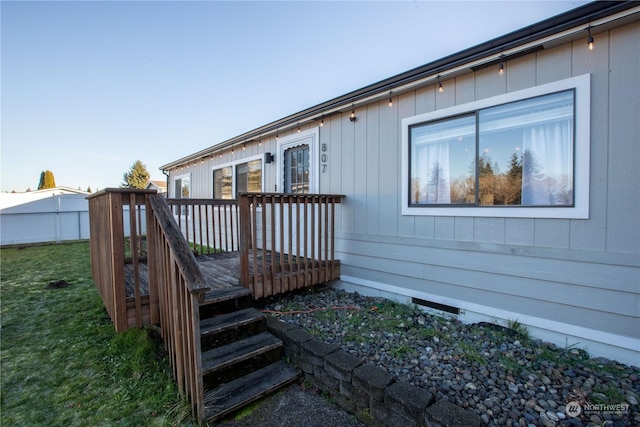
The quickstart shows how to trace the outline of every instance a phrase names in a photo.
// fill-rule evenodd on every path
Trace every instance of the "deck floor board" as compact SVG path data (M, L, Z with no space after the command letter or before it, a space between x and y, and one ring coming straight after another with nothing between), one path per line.
M222 252L213 254L195 256L197 262L203 277L212 290L224 290L239 285L240 275L240 252ZM277 252L273 254L269 251L259 251L256 255L257 267L256 271L260 274L266 269L273 269L275 274L287 274L305 270L305 264L308 269L317 269L319 265L318 261L309 260L305 263L303 256L296 260L295 256L290 257ZM140 262L139 267L140 295L149 295L149 279L147 263ZM134 297L134 271L133 264L125 264L126 298ZM249 260L249 271L253 273L253 257L250 253ZM291 263L283 261L285 259L291 261Z
M222 290L238 285L239 281L240 261L240 252L224 252L210 255L198 255L195 257L203 277L210 286ZM135 285L133 264L125 264L126 298L134 297L134 287ZM140 295L148 295L149 291L149 282L148 267L146 263L139 263L140 289Z

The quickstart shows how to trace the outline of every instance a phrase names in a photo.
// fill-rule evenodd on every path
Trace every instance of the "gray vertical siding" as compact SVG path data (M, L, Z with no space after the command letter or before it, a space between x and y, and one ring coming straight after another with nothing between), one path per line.
M607 32L595 34L597 47L593 52L586 51L584 39L558 46L506 62L505 76L498 76L494 66L442 81L445 91L440 95L434 85L394 97L393 108L385 101L358 108L358 120L353 124L343 115L339 132L320 130L324 140L340 158L331 157L329 187L323 186L322 191L347 194L340 223L339 249L344 275L510 311L633 338L640 338L640 189L637 168L640 163L638 142L640 97L637 81L640 55L640 25L635 23ZM590 216L588 220L403 216L401 212L401 122L402 118L585 74L592 74Z
M609 84L610 90L609 135L609 149L607 183L607 223L606 250L611 252L640 253L640 217L639 213L640 195L638 168L640 164L640 86L637 81L640 74L640 24L613 30L610 37L610 65ZM618 184L631 180L636 186L630 188ZM629 235L636 238L629 240Z
M320 171L320 192L345 194L347 198L338 209L338 256L342 261L342 275L439 296L450 301L470 302L488 307L596 330L640 340L640 181L637 170L640 163L640 119L640 87L637 82L640 64L640 23L636 23L595 34L596 50L587 51L583 38L507 61L504 76L498 76L496 67L489 67L452 78L443 78L444 93L438 93L435 84L393 97L393 106L389 108L387 99L356 107L357 122L349 121L349 111L326 117L319 131L319 148L326 143L327 171ZM402 216L401 211L401 143L401 119L539 85L591 73L591 126L590 207L588 220L427 216ZM190 165L193 197L212 197L212 167L265 152L279 153L274 136L240 150ZM276 157L276 163L263 167L265 191L274 191L278 168L283 160ZM296 132L290 129L279 133L281 137ZM172 177L183 174L183 170L171 173Z

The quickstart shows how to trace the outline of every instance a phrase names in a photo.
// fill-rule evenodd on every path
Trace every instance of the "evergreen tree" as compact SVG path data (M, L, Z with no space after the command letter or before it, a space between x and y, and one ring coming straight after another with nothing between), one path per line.
M479 156L479 165L478 169L479 173L479 190L478 192L480 205L494 205L495 201L496 179L493 168L491 164L491 159L488 155Z
M430 173L429 180L427 184L427 203L447 203L449 200L448 182L446 178L445 173L439 162L435 162Z
M501 193L505 205L521 205L522 187L522 157L515 151L510 158L509 169L505 175L504 184Z
M92 187L88 186L86 192L88 193L92 193L91 188Z
M138 159L130 168L129 170L123 174L123 182L121 186L123 188L144 189L149 181L150 175L145 165Z
M55 180L54 176L52 172L48 170L41 172L39 184L37 189L40 190L44 189L55 188L56 186Z

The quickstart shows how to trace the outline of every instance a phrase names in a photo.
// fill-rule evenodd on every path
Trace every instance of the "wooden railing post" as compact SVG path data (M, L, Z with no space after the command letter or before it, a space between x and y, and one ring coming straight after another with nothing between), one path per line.
M161 275L161 269L162 265L159 261L161 258L159 252L161 249L157 239L158 238L154 220L154 214L149 199L150 195L145 195L145 209L147 229L147 253L149 281L149 297L150 323L155 325L160 323L160 314L158 285Z
M250 200L248 194L239 194L239 211L240 221L239 225L240 231L240 239L239 243L240 253L240 285L244 287L250 288L249 275L249 251L252 233L252 228Z
M111 289L113 296L114 311L112 315L116 332L122 332L128 329L127 321L125 277L124 266L125 255L124 252L124 233L123 210L121 195L109 191L108 198L110 202L110 227L111 237L110 241L111 263L110 268L112 273L111 278Z

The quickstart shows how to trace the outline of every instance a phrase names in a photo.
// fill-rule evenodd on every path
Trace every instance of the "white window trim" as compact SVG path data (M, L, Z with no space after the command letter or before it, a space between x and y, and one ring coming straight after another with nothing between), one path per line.
M190 194L189 198L191 198L192 186L191 173L185 173L187 174L176 175L173 179L173 189L174 193L175 193L175 187L176 181L181 180L185 178L189 178L189 194ZM173 197L173 198L177 198L177 194L174 194ZM180 195L180 198L182 198L182 195Z
M261 192L264 192L265 184L265 169L264 156L262 153L257 155L251 156L212 166L210 172L211 194L213 198L213 171L227 167L232 167L232 194L234 197L237 193L236 184L236 165L242 164L257 160L261 160L262 173Z
M284 180L284 152L288 149L307 144L309 148L309 193L313 194L318 192L320 187L319 164L319 127L309 129L293 135L283 137L278 139L278 157L275 159L278 171L277 176L277 181L281 192L284 192L285 185Z
M590 155L590 74L583 75L477 101L411 117L402 119L402 215L429 216L490 217L521 218L589 219ZM502 104L561 91L575 88L575 146L574 187L575 207L458 207L421 207L409 206L409 127L413 125L462 114Z

